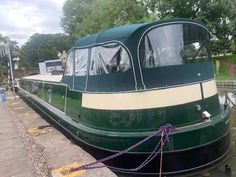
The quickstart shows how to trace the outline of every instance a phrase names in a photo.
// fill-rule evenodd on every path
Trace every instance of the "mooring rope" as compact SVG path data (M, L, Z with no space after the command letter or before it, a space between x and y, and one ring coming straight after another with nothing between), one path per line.
M163 176L162 175L162 167L163 155L163 151L164 141L163 140L164 134L162 131L161 138L161 145L160 152L161 150L160 154L161 152L160 157L160 162L159 173L159 177Z
M126 149L115 154L101 159L84 165L80 166L76 168L72 168L67 171L67 174L77 171L82 170L89 169L93 169L107 167L111 169L112 170L120 172L132 172L137 171L143 168L144 167L156 157L161 150L162 152L162 147L164 146L166 142L169 142L169 136L175 129L175 127L174 126L170 124L166 124L166 125L161 126L158 130L154 132L150 135L142 140ZM127 153L128 152L135 148L139 146L153 137L158 135L162 137L161 138L152 152L138 167L130 169L124 168L115 167L107 165L97 165L99 164L106 161L113 159ZM158 151L158 148L161 143L161 147ZM164 136L164 141L163 139Z

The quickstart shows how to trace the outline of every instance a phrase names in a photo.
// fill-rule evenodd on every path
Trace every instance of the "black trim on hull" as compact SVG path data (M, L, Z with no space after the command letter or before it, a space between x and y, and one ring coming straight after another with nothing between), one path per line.
M230 150L230 131L225 136L218 140L210 144L189 150L185 150L172 153L164 153L163 157L162 174L167 176L178 175L189 173L192 173L205 168L213 165L217 163L221 160L226 157ZM125 168L130 169L135 168L141 164L147 157L147 154L126 154L116 158L106 163L108 165L121 168ZM141 170L137 172L127 172L123 173L117 172L119 174L126 174L130 176L156 176L159 172L159 155L148 164L148 165ZM93 147L88 147L91 149L85 149L91 153L97 159L103 158L112 154L111 152L100 150L102 149L96 149Z
M215 164L226 156L230 150L230 131L228 131L226 135L215 141L211 143L191 149L181 151L166 153L164 153L163 160L163 170L162 168L163 175L170 175L183 174L189 172L193 172L201 169ZM80 145L97 159L98 159L114 154L113 152L108 151L97 148L88 144L73 134L66 128L58 122L48 114L40 109L36 104L27 98L23 96L27 102L31 104L48 118L51 118L46 120L57 125L56 127L60 129L67 136L76 140L76 142ZM108 162L107 165L123 168L135 168L144 161L148 154L126 154ZM157 175L159 171L159 155L153 161L141 170L137 172L126 173L133 176L147 175L151 176L153 175Z

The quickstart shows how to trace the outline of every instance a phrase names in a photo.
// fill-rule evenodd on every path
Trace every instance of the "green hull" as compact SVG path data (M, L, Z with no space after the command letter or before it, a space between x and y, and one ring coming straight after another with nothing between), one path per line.
M186 172L196 170L214 164L226 156L229 151L230 145L230 138L229 134L230 128L230 124L229 117L230 113L228 108L220 107L220 111L212 117L211 122L199 121L192 124L176 126L176 131L171 134L170 141L165 145L164 150L165 164L172 168L164 168L163 171L165 175L172 174L184 173ZM106 129L98 129L93 126L87 126L84 122L84 125L74 118L66 114L61 110L55 107L55 104L50 104L35 95L28 92L22 89L19 89L19 93L49 118L82 143L87 145L97 152L101 152L106 155L120 151L125 149L145 138L153 132L153 130L146 130L133 132L125 131L117 131ZM150 141L149 141L132 151L122 159L126 161L117 163L112 161L110 163L115 166L119 166L120 163L123 164L131 159L136 159L137 163L141 162L153 150L160 138L161 137L156 137ZM155 167L152 171L152 166L156 166L159 162L158 156L152 163L137 174L146 174L150 175L158 173ZM185 159L180 168L174 165L179 162L180 159ZM197 156L206 156L210 154L210 157L205 157L207 160L202 161L202 159L198 160ZM52 102L59 99L57 96L51 98L57 98L50 101ZM74 102L69 103L70 100L66 99L70 105ZM215 99L213 96L209 101ZM75 94L79 95L77 91Z
M211 122L203 121L199 113L190 113L195 121L192 120L189 124L185 124L180 121L190 119L186 116L184 117L181 109L185 109L189 106L199 104L198 102L191 103L184 105L173 107L166 111L166 114L173 114L177 117L183 118L183 120L176 119L161 121L156 118L156 121L152 118L158 116L159 109L153 111L154 116L149 118L145 115L148 115L147 110L139 111L131 113L128 111L101 111L84 108L77 106L81 104L81 93L73 91L67 91L68 96L66 102L67 107L65 113L63 110L65 102L65 96L63 96L63 91L66 91L66 87L53 84L51 87L58 90L51 95L51 103L47 103L44 99L46 93L39 91L37 96L22 89L19 90L22 95L26 96L33 103L38 106L38 108L47 114L53 119L59 122L71 133L92 146L110 151L120 151L134 144L147 136L163 124L170 123L176 126L177 130L172 134L170 142L165 147L165 151L168 152L183 150L207 144L223 136L230 129L229 114L229 110L222 107L220 107L219 112L212 117ZM152 151L155 146L155 142L159 140L154 140L143 145L133 151L134 153L145 152L147 153ZM204 101L206 102L215 102L217 98L217 94ZM122 118L115 123L110 121L112 119L110 115L115 115L118 120L118 116ZM130 121L124 117L131 114L133 114L132 120ZM172 110L178 110L178 113L173 112ZM139 123L137 123L136 119L139 119ZM46 83L44 87L48 87ZM200 117L199 120L195 117ZM212 110L215 106L214 104Z

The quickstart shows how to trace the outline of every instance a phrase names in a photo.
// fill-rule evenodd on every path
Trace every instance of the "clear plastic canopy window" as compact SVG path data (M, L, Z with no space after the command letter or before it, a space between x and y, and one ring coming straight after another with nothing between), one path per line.
M113 73L119 72L123 72L127 70L131 67L130 64L130 59L128 54L124 47L123 47L119 44L115 43L111 43L105 45L93 47L91 51L91 55L90 70L89 74L92 75L97 75Z
M85 76L87 74L88 60L88 49L76 49L75 52L75 76Z
M131 68L130 59L130 58L127 51L120 44L114 43L110 43L112 44L108 44L100 46L93 47L91 51L90 71L90 75L97 75L113 73L126 71ZM89 50L87 49L76 49L74 53L74 58L73 56L73 52L70 52L68 56L65 75L69 76L73 75L73 60L75 57L75 76L84 76L87 74L88 62Z
M73 52L70 52L68 55L66 66L65 75L68 76L72 76L73 74Z
M203 28L199 26L191 24L177 24L173 25L168 25L156 28L147 33L144 37L141 42L139 51L140 53L140 58L143 68L151 68L160 66L179 65L183 64L188 63L203 61L209 58L209 52L207 51L208 47L209 35L207 31Z

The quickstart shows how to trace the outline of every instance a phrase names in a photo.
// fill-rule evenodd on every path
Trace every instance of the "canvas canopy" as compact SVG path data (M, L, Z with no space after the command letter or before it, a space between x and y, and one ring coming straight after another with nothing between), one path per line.
M137 35L137 37L140 37L144 31L150 27L157 25L162 25L166 24L180 21L181 22L191 22L196 23L196 21L195 21L188 19L175 19L173 20L163 20L155 22L149 23L129 24L117 27L112 28L95 34L80 38L76 43L74 47L77 48L81 48L91 46L102 43L105 43L111 41L118 41L124 43L125 45L127 41L131 38L133 38L132 35ZM200 25L201 23L198 22ZM204 24L201 25L205 26Z
M150 23L130 24L109 29L99 33L84 37L78 40L73 48L68 53L68 57L66 69L63 79L63 82L75 90L93 92L111 92L126 91L168 87L174 85L178 85L195 82L200 80L196 73L200 69L202 74L201 79L208 79L212 77L205 68L206 64L202 63L203 61L207 62L209 58L211 58L209 50L209 31L202 23L187 19L174 19L176 20L161 21ZM182 79L188 72L186 79ZM190 65L185 65L189 63L194 63Z

